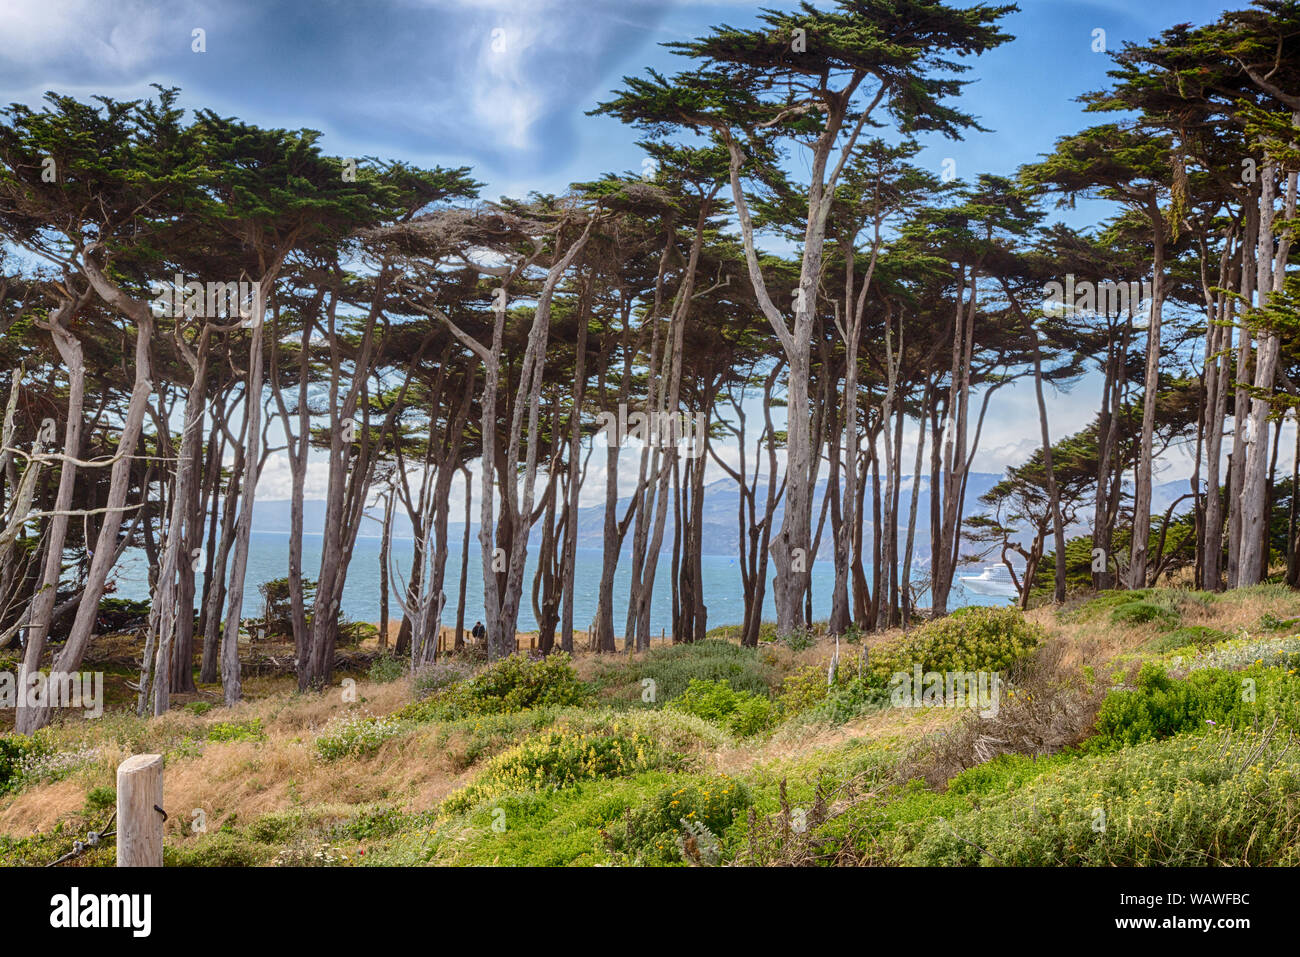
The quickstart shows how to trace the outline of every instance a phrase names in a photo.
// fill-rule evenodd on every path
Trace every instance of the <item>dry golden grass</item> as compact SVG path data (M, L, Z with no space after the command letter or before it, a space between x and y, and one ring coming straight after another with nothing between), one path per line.
M733 776L747 768L813 758L817 752L828 751L853 740L895 744L936 732L959 718L959 709L931 708L887 708L836 726L825 724L796 724L784 726L769 738L746 742L720 749L713 756L717 769Z
M1062 663L1066 667L1101 666L1123 655L1132 653L1143 644L1170 627L1166 623L1155 623L1115 625L1104 612L1091 621L1076 621L1058 616L1055 607L1047 606L1029 611L1026 617L1044 627L1050 634L1064 638L1069 646ZM1300 594L1272 586L1259 586L1221 594L1210 602L1202 602L1190 597L1180 604L1181 627L1205 626L1230 634L1257 632L1263 619L1267 616L1284 619L1300 616Z
M255 741L205 741L192 756L170 754L165 773L165 805L173 817L167 828L187 828L193 809L202 807L212 829L234 814L244 822L264 814L317 803L362 804L384 800L410 810L432 807L462 782L463 775L453 769L431 726L385 741L373 757L324 763L315 755L313 736L333 718L352 708L337 688L323 694L300 695L282 691L198 716L179 710L147 721L119 716L102 724L74 719L51 730L56 740L90 740L99 753L92 764L61 781L29 788L0 802L0 833L22 836L49 829L82 808L88 788L114 785L114 768L128 756L189 737L201 742L213 724L223 723L243 725L258 719L266 739ZM382 684L361 681L356 684L358 707L376 714L386 714L409 702L411 693L408 679Z
M1152 636L1153 632L1144 626L1117 628L1106 622L1090 622L1084 623L1060 621L1052 607L1029 610L1025 617L1043 627L1049 635L1063 637L1066 648L1062 656L1062 667L1077 669L1087 666L1098 667L1122 654L1130 652Z
M1254 631L1261 619L1270 614L1279 618L1289 618L1300 615L1300 595L1280 588L1262 587L1242 590L1232 594L1231 600L1214 601L1207 609L1184 615L1184 624L1193 625L1203 624L1232 634L1239 630Z

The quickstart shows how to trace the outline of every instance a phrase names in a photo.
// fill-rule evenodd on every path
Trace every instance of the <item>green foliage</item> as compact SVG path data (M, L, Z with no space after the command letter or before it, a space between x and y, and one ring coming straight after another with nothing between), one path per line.
M739 642L743 625L723 625L709 629L706 633L706 640L719 640L733 642ZM776 640L776 625L772 622L761 622L759 626L758 635L758 642L772 642Z
M1107 620L1111 623L1129 625L1157 622L1166 628L1176 628L1184 612L1190 607L1207 607L1217 599L1213 593L1176 588L1150 588L1127 590L1120 589L1103 591L1077 606L1060 612L1059 617L1066 621L1085 622Z
M1207 626L1185 626L1162 634L1142 645L1143 650L1156 654L1162 654L1183 648L1205 648L1223 641L1231 640L1231 635Z
M912 673L914 666L919 664L923 672L972 671L1006 671L1030 654L1046 638L1043 629L1025 620L1019 610L1011 608L973 607L960 614L930 621L908 636L872 650L869 657L870 683L885 688L894 672Z
M628 811L623 821L600 831L609 848L622 863L652 865L682 862L682 840L696 826L702 826L715 836L724 835L740 813L753 804L752 792L743 783L723 774L697 782L663 788L648 803Z
M1267 612L1262 616L1255 630L1260 631L1286 631L1294 633L1300 625L1300 618L1291 617L1283 618L1271 612Z
M1108 617L1111 612L1119 606L1133 602L1145 600L1152 593L1153 589L1135 589L1133 590L1110 590L1102 591L1073 608L1064 609L1058 614L1063 620L1081 622L1097 621L1104 616Z
M86 810L90 813L97 813L115 807L117 797L115 788L107 786L97 786L88 790L86 797Z
M281 577L264 582L257 587L263 598L263 620L252 625L252 633L256 634L256 628L261 627L265 629L265 636L269 638L293 636L292 610L289 581L287 577ZM309 611L312 606L317 582L303 578L302 583L304 604Z
M900 828L893 841L895 862L925 866L1005 865L1010 866L1084 866L1296 865L1300 860L1294 825L1294 795L1300 788L1300 758L1257 734L1233 735L1217 730L1208 735L1187 735L1058 764L1021 786L984 795L961 812L935 801L919 820Z
M817 665L804 665L785 677L781 686L776 702L779 715L783 718L788 718L806 711L825 699L828 693L828 685L825 670Z
M401 733L403 729L400 723L391 717L379 718L360 712L351 712L332 720L315 740L315 749L321 760L330 761L346 757L361 757L375 754L385 741Z
M813 722L824 722L834 725L842 724L862 715L879 710L889 704L890 696L888 689L881 688L869 678L860 678L855 675L845 681L827 689L827 693L821 701L803 713L803 719Z
M372 682L381 683L388 683L403 677L407 671L408 663L394 656L382 655L372 662L368 672L368 677Z
M1066 589L1072 591L1092 587L1093 543L1091 536L1080 536L1066 540ZM1033 588L1036 594L1051 594L1054 588L1055 578L1055 550L1047 550L1038 567Z
M1110 618L1112 624L1129 625L1157 622L1166 627L1176 626L1179 620L1177 614L1166 607L1152 602L1137 600L1118 605L1112 610Z
M302 810L296 809L274 812L263 815L252 822L244 830L246 836L259 843L272 844L285 844L298 835L305 828L306 816Z
M208 729L207 737L209 741L223 742L228 741L259 741L264 740L266 736L260 718L254 718L247 722L237 723L218 722Z
M337 635L337 645L341 647L357 647L364 641L378 637L378 628L370 623L352 621L344 617L340 616Z
M369 841L394 835L404 830L432 820L429 814L411 815L392 807L367 809L345 823L341 829L344 835L355 840Z
M150 603L145 600L135 600L112 597L100 599L97 620L105 631L113 631L124 630L146 622L150 611Z
M50 752L50 748L35 737L16 735L0 735L0 794L16 790L21 786L26 761Z
M522 654L511 655L494 663L470 680L455 684L422 701L415 702L399 711L393 716L417 721L450 720L475 715L499 714L549 706L566 706L587 704L593 697L592 689L579 679L567 654L557 653L535 661Z
M579 731L563 726L532 736L516 747L491 760L471 785L446 800L441 809L446 815L466 811L486 800L511 792L565 788L582 781L627 776L655 768L679 766L681 761L680 755L664 750L652 737L614 721L607 730L595 732Z
M1236 670L1254 665L1290 669L1300 668L1300 636L1278 639L1254 639L1246 637L1222 642L1200 653L1186 665L1189 670L1199 670L1205 668L1219 668L1229 670Z
M758 651L729 641L707 639L702 641L657 647L647 652L645 658L606 666L596 679L596 686L622 692L627 699L640 702L647 680L652 681L655 692L654 704L659 705L680 696L693 680L724 681L735 690L766 696L776 681L774 668L762 659Z
M1161 666L1150 662L1140 669L1135 688L1111 692L1102 704L1095 726L1095 735L1086 745L1091 750L1103 751L1151 740L1162 740L1184 732L1223 728L1252 729L1279 719L1285 727L1300 731L1300 678L1279 669L1252 668L1241 672L1206 669L1195 671L1182 680L1171 678Z
M274 855L274 849L233 832L223 830L201 835L195 840L182 843L168 841L164 843L164 866L171 867L251 867L269 864Z
M725 680L692 679L683 693L668 703L669 708L698 716L728 730L741 738L757 734L769 727L774 713L772 702L764 695L757 695L751 692L734 690Z
M524 737L554 725L561 715L573 712L551 707L544 707L524 711L491 715L478 715L444 723L439 729L439 745L457 770L468 769L485 757L495 755L514 746Z
M0 867L21 867L48 866L71 849L72 842L83 838L86 830L103 824L101 820L95 822L59 822L52 830L18 838L0 834ZM81 866L113 867L116 844L109 838L76 859L76 863ZM80 829L84 823L85 830Z
M815 638L810 629L803 628L777 636L776 640L785 645L792 651L797 653L812 647L815 643Z
M955 776L948 782L947 791L948 795L970 795L981 796L1009 792L1055 768L1066 767L1070 762L1078 759L1077 752L1064 751L1047 757L1038 757L1019 754L1005 754L966 770Z
M423 699L445 688L463 681L472 676L474 669L470 663L454 659L444 658L431 664L422 667L417 670L413 683L413 688L416 699Z

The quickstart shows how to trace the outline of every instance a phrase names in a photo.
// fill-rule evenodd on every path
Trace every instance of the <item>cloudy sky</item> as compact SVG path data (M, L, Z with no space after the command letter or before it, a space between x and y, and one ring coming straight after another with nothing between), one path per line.
M721 23L752 24L759 4L653 0L244 0L217 3L204 0L4 0L0 5L0 99L36 104L45 91L126 98L150 95L152 83L181 87L184 107L205 107L263 125L321 130L324 149L337 155L399 158L423 165L470 165L489 197L555 190L606 172L642 169L634 133L614 120L584 115L627 76L652 66L671 73L683 63L659 44L689 38ZM1017 40L975 62L961 105L990 130L959 141L928 140L919 161L938 170L947 159L966 180L984 172L1007 173L1051 148L1053 140L1090 122L1073 98L1103 85L1110 58L1092 50L1100 38L1110 50L1145 40L1175 23L1212 21L1226 6L1217 0L1020 0L1021 11L1004 22ZM994 472L1024 459L1039 442L1031 387L1004 389L993 402L976 469ZM1095 414L1097 383L1086 378L1049 402L1054 437L1076 430ZM271 462L258 496L279 499L288 495L286 463ZM1188 473L1187 458L1174 455L1164 464L1163 481ZM1071 213L1071 225L1086 226L1100 214L1094 206ZM323 495L318 471L309 485L308 496Z

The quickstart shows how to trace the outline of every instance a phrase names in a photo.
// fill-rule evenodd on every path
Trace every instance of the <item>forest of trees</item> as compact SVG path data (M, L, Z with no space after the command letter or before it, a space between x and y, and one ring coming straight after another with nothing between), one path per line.
M977 56L1014 41L1003 25L1014 5L951 6L936 0L843 0L827 11L807 4L673 46L681 73L632 75L590 107L635 129L647 162L635 172L592 172L562 194L486 200L473 170L328 155L310 130L267 129L189 105L176 88L131 101L49 94L42 106L0 109L0 474L0 649L21 642L24 668L76 672L93 640L111 572L129 547L145 551L152 597L142 652L140 713L165 713L172 694L219 680L228 705L241 698L240 635L258 476L273 454L287 457L293 492L287 583L299 688L322 688L332 680L343 587L364 515L382 515L384 613L402 621L393 652L416 666L434 659L444 624L466 641L465 576L481 574L489 656L513 654L521 610L530 601L542 653L575 647L575 588L599 590L591 648L609 653L649 647L651 596L671 590L673 641L694 642L711 626L701 568L705 473L716 465L736 484L744 644L756 645L769 593L781 635L812 627L812 560L834 561L829 634L880 629L949 613L956 571L974 556L1021 568L1020 595L1064 599L1068 588L1140 588L1175 570L1209 591L1251 585L1277 573L1300 585L1294 449L1281 449L1283 423L1300 401L1300 274L1289 268L1300 165L1300 0L1263 0L1202 27L1180 26L1114 53L1107 86L1080 96L1096 120L1008 176L955 177L918 165L918 136L959 138L981 127L962 105L963 75ZM966 494L992 399L1014 383L1034 391L1038 451L980 498ZM575 582L579 496L594 455L604 454L603 562L599 582ZM304 499L309 459L328 463L320 567L304 567ZM1153 507L1153 464L1170 448L1188 449L1196 464L1184 496L1162 513ZM1098 413L1083 431L1065 435L1049 421L1046 394L1055 387ZM1082 199L1111 210L1093 229L1068 229L1053 213ZM414 561L396 562L392 528L401 514L415 531ZM16 730L29 733L50 721L48 708L19 707ZM628 608L615 607L618 570L631 571ZM919 521L921 480L929 481L928 522ZM453 486L466 495L465 514L450 515ZM1066 531L1078 523L1092 530L1069 549ZM708 423L696 449L688 421ZM530 534L541 540L528 581ZM636 476L625 505L618 478Z

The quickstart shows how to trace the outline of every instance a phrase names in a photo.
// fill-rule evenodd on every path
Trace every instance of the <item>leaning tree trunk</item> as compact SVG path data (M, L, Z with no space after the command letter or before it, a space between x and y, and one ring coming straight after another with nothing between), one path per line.
M109 490L100 528L78 609L68 638L51 669L65 674L78 670L91 638L107 578L117 554L117 540L129 486L134 455L141 436L143 423L153 388L151 360L153 317L148 303L128 296L108 280L87 254L83 259L85 272L100 297L136 324L136 335L134 384L110 474ZM30 734L49 722L50 708L19 708L15 726L19 733Z
M85 372L81 342L64 325L64 320L73 309L70 303L53 310L48 325L56 347L67 368L69 377L68 410L59 480L53 515L48 528L44 568L27 614L28 627L22 670L33 675L40 667L56 602L63 561L63 553L73 500L77 470L74 463L80 452L85 388ZM24 711L19 709L16 725L20 732L24 730Z

